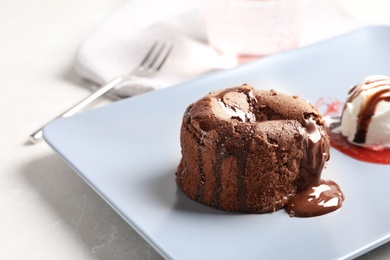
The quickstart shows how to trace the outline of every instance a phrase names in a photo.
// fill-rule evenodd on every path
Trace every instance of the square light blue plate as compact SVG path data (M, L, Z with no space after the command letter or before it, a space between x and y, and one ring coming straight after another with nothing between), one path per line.
M350 86L360 82L366 75L377 74L390 75L390 28L382 26L370 27L310 46L272 56L225 71L213 73L171 88L142 95L120 101L105 107L85 112L72 117L54 121L44 129L44 137L51 147L134 228L166 258L183 259L321 259L352 258L362 254L390 240L390 167L359 162L332 149L328 166L323 173L323 178L335 180L341 187L347 197L341 210L323 216L310 218L290 218L284 210L269 214L256 215L232 214L210 208L187 199L177 188L175 182L175 171L180 159L179 133L182 115L188 105L211 91L247 83L261 89L274 89L290 94L297 94L314 103L321 97L333 97L344 100Z

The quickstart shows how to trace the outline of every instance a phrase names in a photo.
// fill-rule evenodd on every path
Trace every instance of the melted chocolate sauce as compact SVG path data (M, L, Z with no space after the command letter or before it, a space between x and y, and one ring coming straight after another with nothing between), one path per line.
M315 118L311 116L305 118L305 128L306 134L304 134L303 145L304 157L301 162L301 168L300 175L298 179L298 193L293 196L289 201L286 209L290 216L309 217L321 215L329 213L340 208L344 199L344 196L339 186L334 181L325 181L321 179L321 173L326 161L329 160L329 147L328 142L324 142L325 130L316 123Z
M326 181L322 180L319 185L315 185L297 194L291 198L286 208L290 215L290 216L307 217L312 217L322 215L331 212L340 208L344 199L344 196L339 187L335 182L331 181Z
M301 134L303 137L303 148L304 156L301 162L301 168L300 175L298 179L298 192L307 188L313 185L318 185L321 180L321 174L322 170L326 163L329 159L329 146L327 142L324 142L324 130L318 126L314 117L310 115L304 119L305 123L303 130L305 131Z

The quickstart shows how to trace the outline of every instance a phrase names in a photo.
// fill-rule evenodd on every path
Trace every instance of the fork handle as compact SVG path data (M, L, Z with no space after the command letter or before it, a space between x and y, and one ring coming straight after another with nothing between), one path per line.
M56 117L55 119L63 117L68 117L73 115L80 111L92 103L100 97L116 86L120 83L126 79L123 77L118 77L113 80L107 84L102 86L99 88L89 96L77 104L72 107L62 114ZM43 134L42 129L43 131L44 126L39 129L30 135L29 141L33 144L37 143L42 140Z

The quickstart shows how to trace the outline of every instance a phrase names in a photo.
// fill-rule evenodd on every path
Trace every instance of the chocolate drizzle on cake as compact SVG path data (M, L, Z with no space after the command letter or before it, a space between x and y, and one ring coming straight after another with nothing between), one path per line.
M247 152L244 147L242 151L242 153L238 154L238 165L237 180L238 194L239 198L238 211L243 212L248 212L246 195L245 178L245 171L247 160Z
M199 145L197 146L198 162L199 167L200 179L199 186L196 195L197 200L199 201L203 200L204 192L205 177L204 168L203 170L204 163L202 153L202 148L204 144L203 142L206 134L203 130L199 139Z
M215 207L219 207L220 205L222 187L221 176L221 169L224 161L229 157L233 157L237 163L237 181L236 179L237 193L239 198L238 201L238 211L243 212L247 212L246 194L244 181L244 177L247 159L246 144L245 140L239 143L236 143L237 145L234 150L229 149L229 139L227 136L223 136L222 140L217 140L216 150L215 159L216 157L214 174L215 178L215 183L214 198L213 203Z
M227 156L234 156L237 163L237 185L239 201L238 202L238 211L243 212L247 212L246 191L244 180L245 171L247 160L247 146L248 144L244 136L237 142L233 148L226 150L226 146L228 149L232 145L224 145L230 138L223 132L219 134L223 137L221 142L217 142L221 147L216 148L216 165L217 167L215 172L216 184L215 192L217 196L214 201L214 205L219 205L220 195L220 191L222 190L221 179L221 169L223 160L225 160ZM234 92L227 90L217 95L216 99L220 107L229 115L232 120L236 120L243 123L246 122L255 122L256 119L253 113L253 106L250 105L253 104L257 101L250 90L240 92ZM237 128L233 128L235 132L237 132ZM237 97L238 95L241 95L238 100ZM240 100L244 102L236 102Z
M328 185L327 181L321 181L321 171L329 157L329 140L324 130L324 124L318 112L309 104L296 96L292 97L273 91L261 91L244 84L243 86L211 93L188 107L185 113L181 130L182 158L177 173L177 183L190 198L210 206L229 211L252 213L272 212L285 206L295 197L294 205L289 204L290 214L306 216L307 212L301 214L297 208L305 203L308 199L304 192L320 185ZM326 195L319 195L321 200Z
M215 207L219 208L221 206L219 205L221 193L222 188L221 181L221 170L222 162L224 159L224 153L223 146L224 146L221 140L217 140L216 147L216 152L215 157L216 159L214 172L215 178L215 189L213 199L213 203Z

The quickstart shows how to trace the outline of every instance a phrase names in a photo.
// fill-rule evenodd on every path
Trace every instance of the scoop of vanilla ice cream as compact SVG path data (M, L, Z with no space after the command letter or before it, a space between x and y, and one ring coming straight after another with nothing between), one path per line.
M382 75L367 76L361 84L354 86L349 93L348 99L342 113L340 126L332 130L341 134L347 138L349 142L357 145L369 147L374 147L378 146L383 147L390 147L390 78Z

